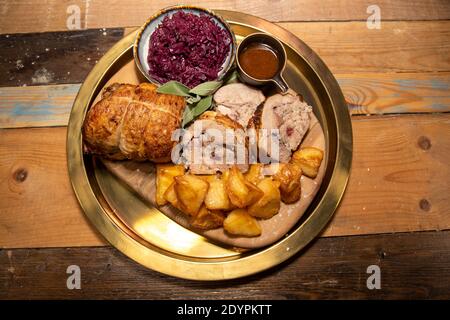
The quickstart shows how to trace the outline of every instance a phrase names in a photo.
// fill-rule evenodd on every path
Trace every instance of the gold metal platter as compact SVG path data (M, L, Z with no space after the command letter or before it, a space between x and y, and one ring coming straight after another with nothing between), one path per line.
M117 80L135 82L144 81L134 65L132 51L136 31L125 37L107 52L89 74L76 97L69 120L67 139L67 151L69 174L77 198L89 220L112 245L129 257L148 268L176 277L199 280L222 280L242 277L262 271L277 265L296 254L321 232L332 216L338 205L345 190L350 171L352 151L352 132L350 118L343 95L334 77L319 57L304 43L288 31L263 19L237 12L216 10L231 26L238 42L247 35L256 32L266 32L275 36L284 44L289 59L284 74L290 87L303 95L306 102L311 105L323 128L326 142L326 173L320 189L304 216L284 238L266 248L246 251L220 245L182 227L145 202L107 171L96 158L83 154L81 127L88 108L93 104L102 88L107 84Z

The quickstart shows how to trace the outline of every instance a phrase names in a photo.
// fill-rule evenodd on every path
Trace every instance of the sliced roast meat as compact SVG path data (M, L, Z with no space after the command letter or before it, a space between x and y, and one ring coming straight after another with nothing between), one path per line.
M247 128L248 123L259 105L265 101L265 97L261 91L241 83L234 83L221 87L214 95L214 100L217 106L215 111L227 116L240 124L243 128Z
M183 161L191 173L196 174L213 174L219 171L223 172L235 164L243 172L248 171L248 159L245 133L241 125L227 117L216 112L211 111L207 111L200 116L187 130L184 137L184 145L182 155Z
M263 130L258 130L258 147L268 155L272 159L284 163L289 162L292 151L296 150L300 144L308 129L310 124L310 116L312 109L308 104L302 101L302 97L290 89L286 94L276 94L267 98L260 113L260 118L258 122L258 128ZM273 147L273 141L279 141L279 155L276 154L276 148ZM269 142L272 138L272 143ZM262 154L260 149L260 155Z

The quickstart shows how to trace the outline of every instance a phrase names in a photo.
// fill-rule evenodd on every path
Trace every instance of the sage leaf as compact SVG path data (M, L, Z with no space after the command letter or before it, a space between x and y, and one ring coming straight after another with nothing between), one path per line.
M208 97L203 98L197 102L198 103L192 105L188 105L185 109L183 115L182 126L183 128L197 117L210 108L212 104L212 96L208 96Z
M190 97L189 90L190 90L188 87L181 83L176 81L170 81L166 83L157 88L157 93L169 94L186 97Z
M193 109L194 113L195 118L196 117L200 115L211 107L212 103L212 96L208 96L206 97L201 99L196 105Z
M192 106L194 105L187 105L185 109L184 109L182 121L181 125L182 127L183 128L194 119L194 115L192 111Z
M237 70L233 70L224 80L224 85L226 85L239 82L238 75L238 74Z
M201 100L201 96L197 95L193 96L191 96L187 98L186 99L186 103L189 104L194 104L200 101Z
M194 94L202 96L207 96L211 95L222 85L222 81L210 81L199 84L188 92L191 94Z

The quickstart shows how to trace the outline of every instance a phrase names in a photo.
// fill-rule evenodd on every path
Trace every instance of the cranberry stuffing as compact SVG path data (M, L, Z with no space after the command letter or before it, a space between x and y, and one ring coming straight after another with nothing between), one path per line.
M287 136L291 136L294 130L292 127L288 127L286 130L286 132Z

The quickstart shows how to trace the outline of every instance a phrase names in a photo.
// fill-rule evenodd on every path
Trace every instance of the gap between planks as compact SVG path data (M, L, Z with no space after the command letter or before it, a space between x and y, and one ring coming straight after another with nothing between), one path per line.
M358 117L352 121L354 137L353 165L348 187L342 202L334 218L322 236L339 236L432 230L445 230L450 228L450 200L447 193L450 188L450 175L447 156L450 152L450 114L419 115ZM105 245L104 241L86 220L73 193L67 172L66 151L66 128L40 128L36 129L10 129L0 130L0 182L0 232L0 247L9 248L32 247L60 247Z

